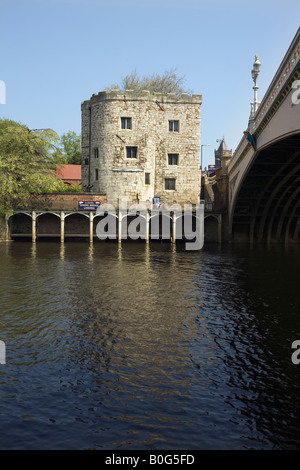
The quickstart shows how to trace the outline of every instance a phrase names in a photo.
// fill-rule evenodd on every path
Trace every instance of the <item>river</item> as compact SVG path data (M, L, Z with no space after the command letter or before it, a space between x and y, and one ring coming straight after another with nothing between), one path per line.
M169 243L99 242L94 244L75 242L62 244L54 242L14 242L0 244L0 339L6 346L5 364L0 364L0 449L74 449L137 450L266 449L300 449L300 366L291 361L293 341L300 340L299 279L300 247L249 247L207 245L200 251L185 251L183 245L173 246Z

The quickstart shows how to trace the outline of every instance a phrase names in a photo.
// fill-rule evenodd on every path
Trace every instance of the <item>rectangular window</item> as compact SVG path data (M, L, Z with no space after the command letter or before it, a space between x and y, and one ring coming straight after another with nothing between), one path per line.
M85 158L84 162L85 160L85 165L88 165L89 163L89 162L88 158Z
M179 155L177 154L168 154L168 164L171 165L178 165L178 161Z
M94 151L94 157L97 158L98 158L99 154L98 153L98 148L95 148Z
M97 169L95 169L95 180L98 181L99 177L99 170Z
M148 185L150 184L150 173L145 173L145 184Z
M126 147L126 157L129 158L137 158L137 147L130 147L132 146L128 147L130 146Z
M132 118L128 117L121 117L121 129L131 129L132 127Z
M165 181L165 190L175 190L175 178L166 178Z
M169 131L172 132L179 132L179 121L177 120L169 120Z

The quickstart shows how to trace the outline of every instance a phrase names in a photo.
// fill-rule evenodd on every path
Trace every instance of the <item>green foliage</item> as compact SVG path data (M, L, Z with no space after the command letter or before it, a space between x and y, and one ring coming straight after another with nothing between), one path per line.
M191 90L186 90L183 85L185 78L184 76L178 76L175 68L170 70L166 70L162 75L155 73L149 76L140 77L136 70L130 74L122 78L122 85L112 85L106 89L110 90L114 88L118 88L124 91L128 89L137 92L144 90L149 90L152 95L156 92L160 92L164 94L169 93L175 93L178 97L183 93L191 94Z
M68 185L64 184L64 186L62 190L59 192L64 193L82 193L83 191L81 186L75 185Z
M62 135L59 141L59 146L55 152L55 157L59 163L64 164L81 164L81 136L76 134L74 131L69 131Z
M40 129L30 130L26 125L7 119L0 119L0 211L2 214L11 212L14 208L25 206L26 201L31 194L39 194L47 192L61 192L64 188L64 183L56 178L55 169L58 160L56 155L53 151L59 139L56 133L50 129Z

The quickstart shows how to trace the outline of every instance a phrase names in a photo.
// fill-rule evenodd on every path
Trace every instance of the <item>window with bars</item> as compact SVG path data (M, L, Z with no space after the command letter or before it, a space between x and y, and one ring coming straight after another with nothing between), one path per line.
M177 120L169 120L169 131L172 132L179 132L179 121Z
M130 117L121 117L121 129L131 129L132 127L132 118Z
M150 173L145 173L145 184L148 185L150 184Z
M171 165L178 165L179 155L177 154L168 154L168 164Z
M137 147L135 146L127 146L126 149L126 157L129 158L137 158Z
M175 178L165 178L165 190L175 190Z
M94 151L94 157L97 158L98 158L99 155L98 148L95 148Z

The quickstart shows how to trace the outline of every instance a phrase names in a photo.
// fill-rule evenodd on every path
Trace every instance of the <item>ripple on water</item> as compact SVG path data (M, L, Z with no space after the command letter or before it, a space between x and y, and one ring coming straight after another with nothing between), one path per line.
M263 252L214 248L188 253L165 244L153 244L149 247L142 244L101 244L69 243L63 247L54 243L40 243L33 249L31 244L18 243L0 247L0 316L1 338L7 345L7 364L0 369L1 424L6 431L1 444L2 448L192 449L299 448L299 380L290 359L290 345L298 329L299 300L294 286L298 259L295 253L286 262L286 253L274 252L271 258ZM275 266L281 266L281 277L291 282L278 283L276 279L269 280Z

